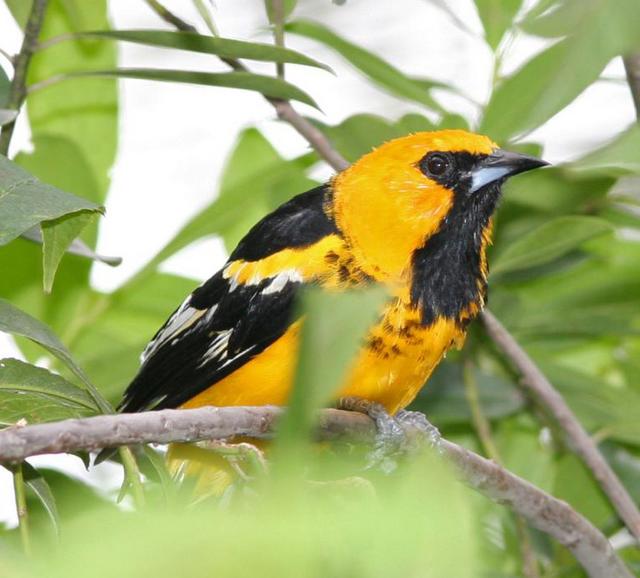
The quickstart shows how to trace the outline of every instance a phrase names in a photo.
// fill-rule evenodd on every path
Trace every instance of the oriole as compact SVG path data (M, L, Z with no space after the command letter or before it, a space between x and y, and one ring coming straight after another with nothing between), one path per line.
M141 369L127 389L120 407L122 411L212 406L286 404L293 376L301 320L293 318L293 301L298 290L307 283L338 290L376 283L384 285L392 296L353 361L339 394L381 403L391 415L410 404L448 349L463 344L467 325L483 308L487 286L487 247L491 239L492 220L505 178L548 164L534 157L502 151L487 137L459 130L417 133L385 143L319 187L296 196L257 223L240 242L222 269L191 293L157 333L143 353Z

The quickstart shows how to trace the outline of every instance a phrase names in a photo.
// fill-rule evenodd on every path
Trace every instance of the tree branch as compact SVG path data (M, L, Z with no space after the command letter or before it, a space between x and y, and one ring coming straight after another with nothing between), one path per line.
M523 383L550 411L562 429L572 450L578 455L592 472L620 516L636 539L640 541L640 513L637 507L615 473L600 452L596 444L582 426L565 401L534 362L500 322L489 310L485 309L482 318L488 334L503 352L513 363L522 375Z
M168 410L129 414L108 415L21 427L16 426L0 431L0 463L18 462L36 454L97 450L102 448L147 443L190 442L239 436L263 439L272 437L275 425L283 412L282 408L271 406L254 407L207 407L185 410ZM509 506L538 529L552 536L571 551L591 578L632 578L630 574L600 531L563 501L558 500L496 464L446 440L441 440L442 453L463 481L495 502ZM376 429L370 418L362 414L334 409L319 411L318 438L322 440L347 439L368 443L375 439ZM419 429L406 425L406 435L412 439L422 439Z
M335 150L324 134L305 118L296 111L289 101L264 97L273 106L279 119L289 123L311 146L321 158L325 160L335 171L341 171L348 167L349 163ZM175 26L179 30L197 33L197 29L173 13L156 0L145 0L152 10L167 22ZM236 71L250 71L240 60L230 58L221 58L222 61Z
M626 56L623 59L628 82L635 106L638 120L640 123L640 51Z
M12 110L19 110L26 96L26 79L29 64L37 43L44 18L47 0L33 0L31 11L25 28L25 32L21 49L14 61L14 75L10 87L6 108ZM8 155L9 147L15 126L15 120L3 126L0 136L0 154Z

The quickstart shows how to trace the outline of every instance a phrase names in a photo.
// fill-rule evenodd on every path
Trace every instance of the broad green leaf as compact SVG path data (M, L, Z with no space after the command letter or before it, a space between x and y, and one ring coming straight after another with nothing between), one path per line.
M59 76L58 80L87 77L124 78L193 84L250 90L258 92L269 98L295 100L309 105L317 109L318 107L314 100L305 92L284 80L273 77L245 72L237 72L217 73L181 70L121 68L122 69L82 71L65 73Z
M25 337L43 347L65 364L84 384L98 406L102 412L110 412L111 408L102 398L80 367L76 363L67 349L49 327L3 299L0 299L0 331Z
M16 21L19 26L24 29L30 12L32 2L29 0L4 0L11 13L13 17Z
M640 174L640 129L635 125L628 130L617 136L614 140L603 147L574 162L570 166L571 170L602 173L614 176L623 175L630 172Z
M85 417L99 413L93 401L86 391L70 383L62 377L47 370L15 359L1 359L0 364L0 427L14 424L23 419L29 424L57 421L70 418Z
M97 212L101 210L96 204L71 194L62 191L37 179L4 157L0 155L0 244L5 244L11 241L38 223L58 218L64 215L76 213L84 211Z
M474 0L485 31L485 36L487 41L493 50L496 50L505 33L513 24L514 19L522 4L522 0Z
M283 12L282 16L284 21L286 20L296 7L298 0L278 0L282 3ZM273 24L275 20L275 15L273 3L273 0L264 0L268 19L271 24Z
M33 138L37 140L45 136L61 138L77 147L93 176L94 184L92 190L78 191L68 187L60 187L100 203L104 202L110 182L109 172L115 159L118 127L118 101L117 86L109 80L92 78L86 79L70 80L29 95L27 101L27 110ZM33 57L29 68L28 83L32 84L71 70L75 71L116 68L117 64L117 45L110 43L92 43L81 40L72 40L38 52ZM106 0L93 0L86 2L63 0L49 0L40 39L44 41L53 37L75 32L83 28L105 30L109 28ZM85 171L85 167L72 168L78 154L59 166L58 172L62 178L68 178L61 173L77 170ZM97 229L92 225L85 240L93 248ZM59 186L57 179L52 176L46 177L32 169L38 177ZM44 154L36 144L34 155ZM54 173L55 165L48 170ZM45 165L45 159L38 164Z
M41 473L25 460L22 464L24 479L27 486L33 493L42 505L52 524L55 534L58 535L60 530L60 522L56 500L48 483Z
M410 408L421 411L426 413L431 421L439 427L454 425L471 424L472 418L463 381L463 363L446 360L440 364ZM513 414L523 409L525 402L524 398L517 385L509 380L504 376L474 368L474 374L478 384L480 404L484 414L488 419L496 420Z
M541 265L558 258L577 248L585 241L612 231L612 226L604 220L595 217L579 216L566 216L557 218L542 225L509 246L493 260L492 273L503 273Z
M112 31L89 31L77 33L76 37L116 40L167 48L172 48L194 52L217 55L222 58L231 58L283 63L297 64L321 68L331 72L330 67L293 50L271 44L255 43L231 39L201 35L196 33L159 30L114 30Z
M605 66L616 56L627 53L640 47L640 39L636 33L640 24L640 4L635 0L566 0L564 9L552 12L547 18L560 22L557 32L563 32L564 39L535 57L499 85L486 109L480 130L489 134L494 140L502 141L531 130L542 124L570 103L585 89L598 78Z
M301 332L301 342L294 386L288 404L288 409L279 426L278 443L283 448L299 447L306 442L314 423L315 411L335 397L354 355L365 339L367 330L379 315L384 302L388 298L380 288L340 293L330 292L317 288L305 289L298 305L298 314L304 317Z
M334 49L372 81L393 94L422 104L435 111L442 111L442 107L434 100L420 82L416 82L378 56L345 40L329 29L316 22L306 21L296 21L285 25L287 31L316 40Z
M46 221L41 224L41 229L43 244L43 287L45 292L50 293L52 288L55 275L61 260L73 241L80 233L93 219L93 215L87 212L70 215L66 215L55 220L51 221Z
M357 114L346 119L337 125L331 126L316 120L312 121L329 139L334 147L348 160L353 162L363 155L372 151L374 147L394 138L404 136L408 133L435 129L434 125L426 118L417 114L407 114L394 123L377 115L369 114Z
M18 114L17 110L4 109L0 109L0 127L10 123L14 121Z

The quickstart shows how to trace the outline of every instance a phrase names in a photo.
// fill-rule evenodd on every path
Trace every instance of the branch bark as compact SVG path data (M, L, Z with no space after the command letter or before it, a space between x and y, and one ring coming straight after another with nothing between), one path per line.
M640 51L626 56L623 59L628 82L635 106L638 122L640 122Z
M523 383L550 411L562 429L572 450L578 455L592 472L623 521L637 540L640 540L640 513L636 505L589 435L561 396L534 362L500 322L489 310L485 309L481 316L488 334L503 352L513 363L522 375Z
M29 64L38 40L43 21L46 8L47 0L33 0L31 11L25 28L25 32L21 49L14 61L14 75L10 87L6 108L18 111L24 101L26 94L26 79ZM7 156L15 125L15 120L3 126L0 136L0 154Z
M185 410L168 410L130 414L108 415L21 427L14 426L0 432L0 463L19 462L35 454L98 450L102 448L147 443L190 442L239 436L262 439L272 437L275 425L283 412L282 408L271 406L254 407L207 407ZM563 501L558 500L496 464L447 440L441 440L441 451L463 481L495 502L506 505L527 519L533 526L555 538L571 551L591 578L628 578L632 576L601 532ZM319 413L318 438L324 441L345 438L370 444L376 437L376 428L370 418L362 414L327 408ZM406 425L406 434L413 439L420 439L422 435L418 429Z

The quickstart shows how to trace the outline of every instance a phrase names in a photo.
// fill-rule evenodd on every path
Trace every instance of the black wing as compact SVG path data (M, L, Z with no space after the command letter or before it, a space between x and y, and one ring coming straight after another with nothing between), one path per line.
M143 363L137 375L127 389L119 409L126 412L177 407L184 403L242 366L280 337L292 323L293 303L296 292L303 283L302 279L268 277L256 284L239 285L224 277L223 268L192 293L173 314L150 342L142 356ZM328 217L324 209L331 191L326 184L296 197L281 206L254 226L234 250L228 261L257 261L287 248L308 246L328 235L338 233L333 220Z

